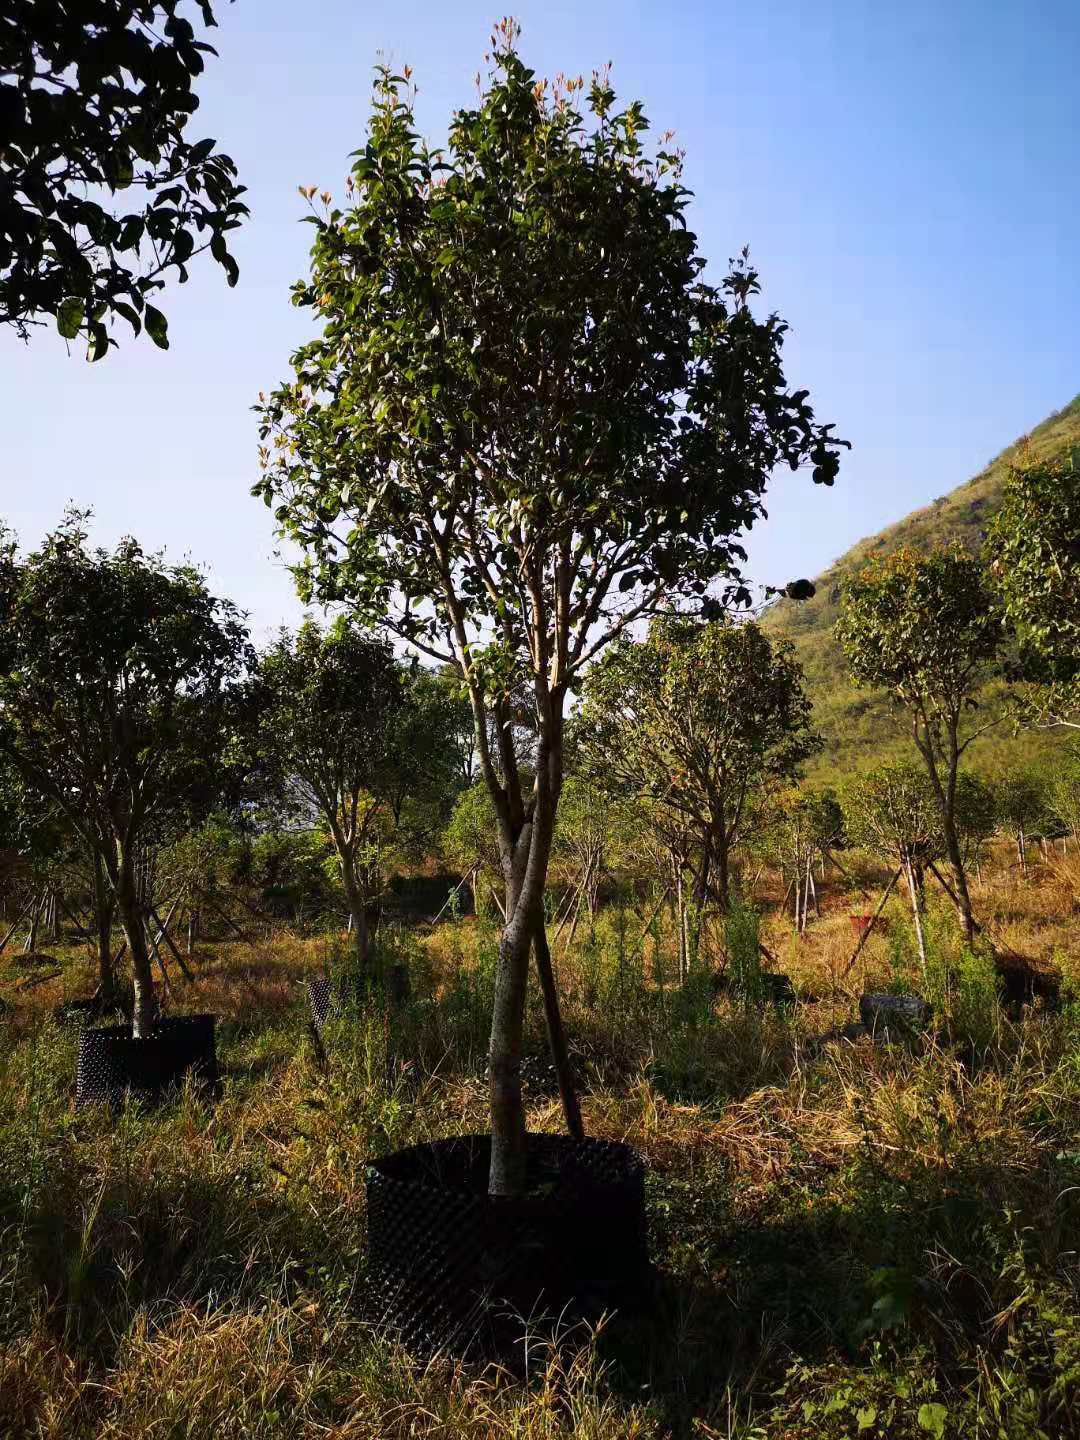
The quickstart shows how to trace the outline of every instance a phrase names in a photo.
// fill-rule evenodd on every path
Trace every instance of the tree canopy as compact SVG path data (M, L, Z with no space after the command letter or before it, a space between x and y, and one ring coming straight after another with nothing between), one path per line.
M298 572L302 596L342 601L433 657L456 666L472 705L480 765L496 809L507 902L492 1034L493 1190L514 1189L523 1179L525 1135L519 1064L528 956L533 937L551 1025L558 1021L543 930L542 896L562 779L564 710L568 692L606 641L677 593L714 605L713 582L744 601L739 534L763 512L762 496L775 466L810 464L815 481L833 482L840 444L815 417L805 391L788 387L780 357L787 328L778 316L753 313L759 278L745 255L711 285L687 221L680 157L667 140L646 148L647 119L639 102L620 109L606 73L549 86L526 67L516 48L516 28L505 20L492 40L491 69L476 104L452 115L447 147L435 151L419 138L409 75L379 68L366 143L357 151L342 205L323 194L309 218L315 228L310 277L294 288L293 303L311 312L321 333L293 355L292 377L260 402L262 478L257 486L284 534L307 552ZM538 737L529 787L513 749L513 694L525 686Z
M128 936L136 982L136 1034L152 1022L152 994L142 915L135 891L134 868L139 847L177 816L187 825L218 798L230 756L238 681L251 658L246 627L235 607L210 595L199 572L144 553L134 540L124 540L113 553L88 548L83 515L74 511L37 551L20 560L10 540L0 562L0 751L21 776L55 807L105 867Z
M756 623L700 622L672 615L654 622L644 642L624 637L598 660L586 678L578 742L586 767L597 785L646 799L659 818L688 823L696 837L698 888L703 899L715 884L722 909L729 903L729 859L754 811L754 801L765 786L793 778L816 745L810 729L810 703L803 689L801 672L790 645L771 641Z
M1070 455L1014 466L1006 480L1000 505L989 530L986 551L1007 619L1019 642L1021 676L1030 686L1027 696L1029 714L1039 723L1080 728L1080 469L1077 451Z
M410 759L402 742L402 727L408 727L409 705L403 673L388 643L341 617L325 630L309 619L294 633L282 631L260 660L255 691L261 720L260 755L280 798L328 827L338 858L360 964L370 960L369 913L377 877L384 805Z
M187 13L198 11L205 27L216 23L209 0L66 0L45 5L34 0L9 0L0 21L0 324L11 324L22 337L50 317L64 338L86 337L91 359L100 359L115 342L109 324L117 315L162 347L168 346L166 317L150 301L172 272L183 283L191 257L207 249L234 285L239 274L226 238L247 213L233 163L212 138L189 139L188 128L199 101L192 87L213 48L198 37Z
M841 614L835 632L856 685L882 686L907 712L915 745L923 759L940 811L946 848L955 877L958 911L969 942L975 937L957 820L957 790L960 758L981 729L967 723L977 704L975 697L998 654L1003 638L1003 619L980 561L958 545L924 554L905 548L870 564L842 585Z

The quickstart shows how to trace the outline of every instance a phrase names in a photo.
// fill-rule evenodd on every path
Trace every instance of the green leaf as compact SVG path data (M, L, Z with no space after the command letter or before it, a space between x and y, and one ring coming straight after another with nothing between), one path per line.
M144 312L145 327L149 336L160 349L169 349L169 344L167 329L167 320L164 314L148 303Z
M856 1418L859 1432L869 1429L874 1425L877 1417L877 1412L875 1407L871 1405L867 1405L860 1408L856 1413Z
M931 1435L937 1440L943 1440L945 1433L945 1422L948 1413L946 1407L938 1402L922 1404L917 1414L917 1422L920 1428Z
M77 337L85 314L85 307L83 301L75 297L69 297L63 301L57 312L56 318L58 331L64 339L73 339Z

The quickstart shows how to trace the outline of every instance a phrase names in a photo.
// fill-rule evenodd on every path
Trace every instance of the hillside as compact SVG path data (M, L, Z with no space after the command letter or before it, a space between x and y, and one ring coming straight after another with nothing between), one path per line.
M837 618L840 581L879 554L888 554L904 545L923 550L957 540L977 550L988 521L998 503L1008 465L1025 443L1038 455L1056 454L1080 444L1080 400L1079 396L997 456L984 470L943 497L852 547L815 580L817 592L809 602L779 601L765 613L764 625L790 638L797 648L814 702L816 726L825 739L826 749L812 768L810 778L820 781L908 749L911 744L901 719L882 695L853 688L832 631ZM987 769L995 770L1023 756L1033 758L1063 743L1059 736L1026 734L1015 738L1007 723L974 742L970 756ZM982 698L985 707L1001 706L1001 687L991 685Z

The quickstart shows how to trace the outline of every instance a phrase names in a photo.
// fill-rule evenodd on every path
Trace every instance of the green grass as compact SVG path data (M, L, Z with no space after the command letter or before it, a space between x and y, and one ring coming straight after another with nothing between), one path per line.
M837 619L840 583L875 556L890 553L905 545L923 551L958 540L977 552L984 531L999 502L1007 467L1025 444L1038 456L1054 455L1080 445L1080 395L994 459L984 470L945 496L878 533L859 542L816 579L816 595L807 602L779 601L766 612L765 626L793 641L803 666L814 705L814 724L825 740L825 750L809 769L809 779L822 782L897 756L911 747L907 726L881 693L857 690L849 680L843 658L832 634ZM968 760L977 770L992 771L1046 757L1062 743L1060 737L1030 733L1016 736L1007 721L973 743ZM988 685L980 701L985 716L1004 710L1002 685Z
M860 987L918 982L902 905L890 901L887 937L873 937L849 987L835 980L852 945L846 890L830 881L804 941L767 905L764 932L804 996L791 1015L710 996L720 930L707 924L689 983L676 986L671 930L660 927L661 969L640 915L610 909L557 963L589 1133L632 1141L647 1158L650 1238L661 1280L649 1311L535 1350L527 1382L447 1364L421 1370L363 1321L365 1161L416 1140L486 1128L483 1049L494 934L474 919L442 925L413 957L418 997L391 1029L377 1008L332 1026L325 1069L311 1049L297 980L334 950L325 940L210 946L199 959L199 989L182 1003L220 1013L225 1096L211 1109L191 1094L155 1113L75 1113L71 1103L75 1039L51 1023L49 1007L88 978L71 955L62 980L26 994L0 1025L0 1435L64 1437L266 1437L684 1437L1023 1437L1080 1435L1080 1011L1004 1016L984 964L961 949L945 910L931 924L932 983L942 1003L935 1026L896 1045L808 1043L853 1015ZM1030 886L1017 887L1003 846L976 904L995 929L1080 975L1068 914L1076 898L1074 862L1034 863ZM529 1078L530 1125L559 1128L559 1104L541 1066ZM543 1015L533 997L527 1049L543 1055Z

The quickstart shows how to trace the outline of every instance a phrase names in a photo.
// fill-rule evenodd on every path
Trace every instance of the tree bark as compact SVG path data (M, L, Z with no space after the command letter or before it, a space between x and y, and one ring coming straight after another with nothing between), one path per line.
M95 849L93 860L93 890L94 924L96 939L100 997L107 1004L115 998L115 977L111 946L111 937L114 906L114 899L106 880L100 851Z
M568 1132L576 1140L584 1140L584 1131L578 1099L574 1085L564 1028L562 1021L542 907L536 917L533 942L536 964L544 1001L549 1041Z
M125 854L120 857L116 887L117 905L130 952L134 984L133 1031L134 1038L147 1038L156 1019L156 1004L153 988L150 953L147 942L144 917L138 896L138 886L132 858Z
M340 860L342 879L351 921L351 934L357 962L361 975L369 970L371 954L371 941L366 898L361 892L361 888L356 882L351 860L343 855Z
M916 881L911 860L905 860L903 867L909 890L918 950L922 971L925 976L927 969L927 958L924 931L922 922L920 885Z
M501 938L496 976L489 1053L490 1099L492 1127L492 1143L489 1191L494 1197L522 1193L526 1177L526 1126L521 1084L521 1055L529 953L533 939L528 916L519 905L513 909L508 905L509 920Z

